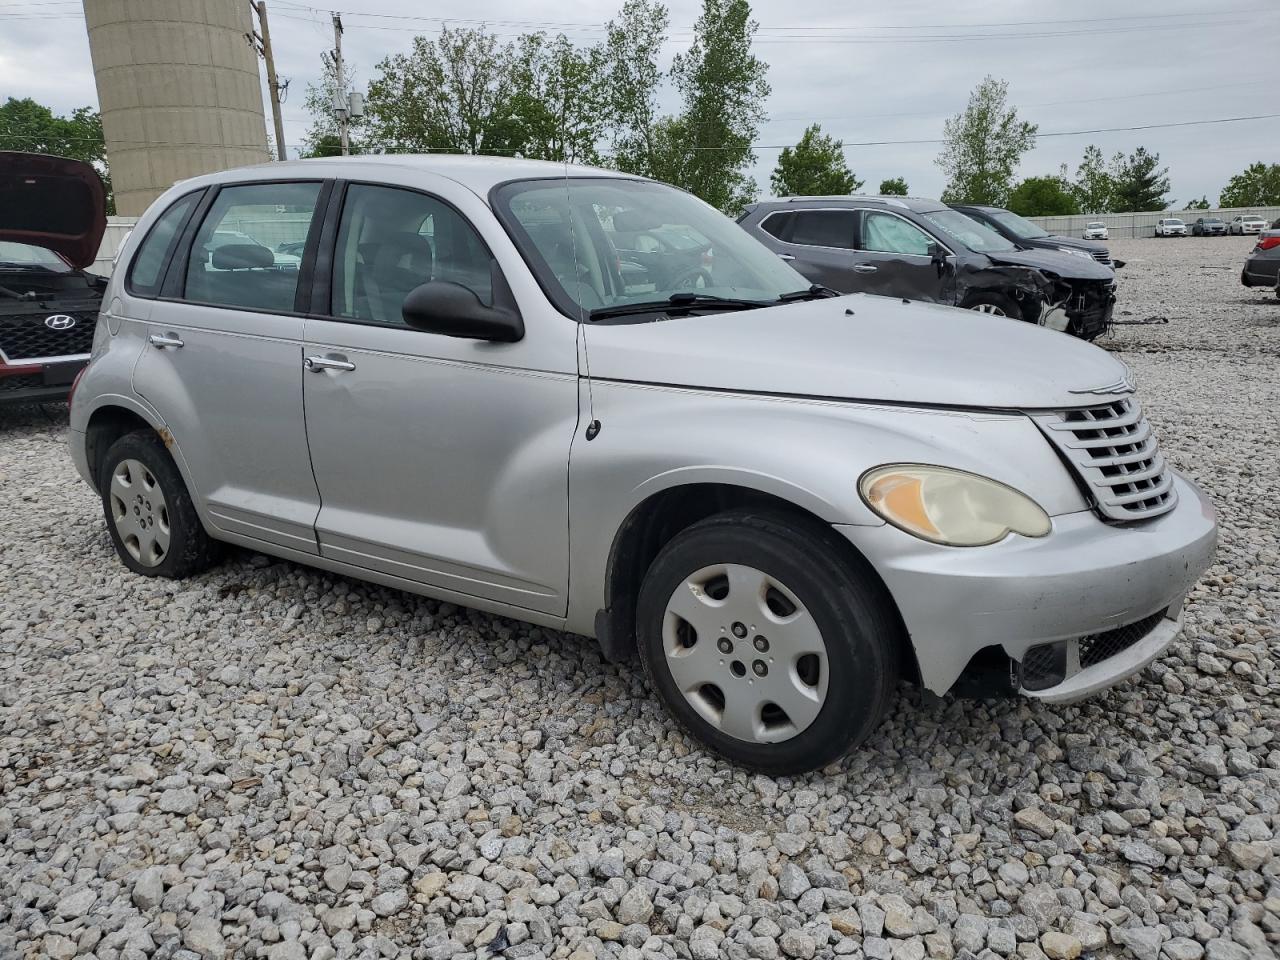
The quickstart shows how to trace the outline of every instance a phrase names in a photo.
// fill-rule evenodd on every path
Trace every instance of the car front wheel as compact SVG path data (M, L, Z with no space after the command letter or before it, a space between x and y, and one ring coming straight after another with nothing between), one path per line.
M896 688L901 627L895 608L869 569L856 569L835 533L823 525L776 514L737 510L701 521L676 536L660 551L643 580L637 611L639 650L647 677L670 712L702 744L735 763L773 775L795 774L824 767L857 746L880 724Z
M100 468L99 485L109 534L120 558L131 571L144 575L179 579L198 573L216 561L219 545L206 534L179 471L158 436L148 429L126 434L110 446Z

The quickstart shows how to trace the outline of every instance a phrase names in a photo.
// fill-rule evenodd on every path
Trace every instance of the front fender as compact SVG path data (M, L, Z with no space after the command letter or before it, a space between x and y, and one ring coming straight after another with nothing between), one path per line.
M659 493L694 484L721 484L761 492L781 499L828 523L879 527L883 522L864 505L857 491L857 479L866 469L890 462L940 463L988 476L1032 494L1051 515L1085 510L1088 506L1058 458L1028 418L1019 414L923 409L751 395L596 381L589 399L601 428L594 440L574 442L569 469L571 566L568 629L592 635L596 613L606 606L608 566L615 539L632 511Z

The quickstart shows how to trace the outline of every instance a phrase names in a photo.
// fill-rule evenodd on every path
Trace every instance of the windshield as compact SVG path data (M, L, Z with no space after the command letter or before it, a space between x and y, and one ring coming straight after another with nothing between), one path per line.
M1183 221L1179 219L1174 218L1163 221L1166 225L1185 225Z
M56 272L69 272L71 268L55 253L45 248L13 241L0 241L0 265L5 267L42 268Z
M618 178L569 177L564 179L520 181L504 185L495 192L495 210L552 300L570 317L634 305L651 304L660 312L673 296L775 302L783 295L808 289L811 283L721 213L691 195L663 184Z
M957 244L979 252L1004 252L1017 250L1015 245L997 233L958 211L947 209L921 214L929 221Z
M1105 224L1101 222L1091 222L1087 224L1087 228L1091 229L1095 229L1104 228Z
M1032 222L1018 215L1006 210L993 210L988 212L990 217L1014 235L1023 239L1036 239L1050 236L1047 232Z

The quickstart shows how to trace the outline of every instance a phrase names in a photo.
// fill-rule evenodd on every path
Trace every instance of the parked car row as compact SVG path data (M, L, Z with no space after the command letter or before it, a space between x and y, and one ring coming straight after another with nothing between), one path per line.
M756 205L743 226L679 189L614 172L489 157L368 156L278 163L183 181L156 201L124 245L106 294L113 309L72 396L69 447L80 476L100 495L106 527L122 563L136 574L182 578L211 565L222 542L598 639L609 659L639 658L655 694L707 749L770 775L812 770L833 761L876 730L904 676L939 694L958 688L1058 702L1085 697L1143 669L1179 635L1183 597L1211 560L1217 539L1213 508L1198 489L1165 463L1124 364L1088 343L986 313L1105 321L1112 296L1111 271L1089 255L1020 247L960 211L925 201L847 197ZM310 221L297 267L283 270L256 244L209 244L228 224L285 209ZM849 276L882 284L889 296L837 296L826 287ZM927 290L931 304L899 300L897 283Z

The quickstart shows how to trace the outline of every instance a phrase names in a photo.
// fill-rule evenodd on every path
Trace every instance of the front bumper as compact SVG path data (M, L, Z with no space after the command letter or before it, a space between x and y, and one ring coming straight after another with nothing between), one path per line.
M1193 484L1174 473L1178 502L1174 510L1149 521L1125 525L1106 524L1090 511L1053 517L1053 531L1043 540L1011 536L989 547L953 548L929 544L888 525L876 527L836 526L876 567L895 600L914 646L924 687L938 694L948 691L978 652L997 645L1014 661L1020 662L1031 647L1063 640L1071 641L1133 624L1160 611L1168 611L1172 628L1162 623L1135 645L1034 695L1045 700L1074 699L1113 684L1145 666L1173 639L1182 598L1211 562L1218 540L1214 507Z
M88 363L88 355L78 357L60 358L55 362L42 362L10 364L0 361L0 405L28 403L59 402L66 400L75 377Z

